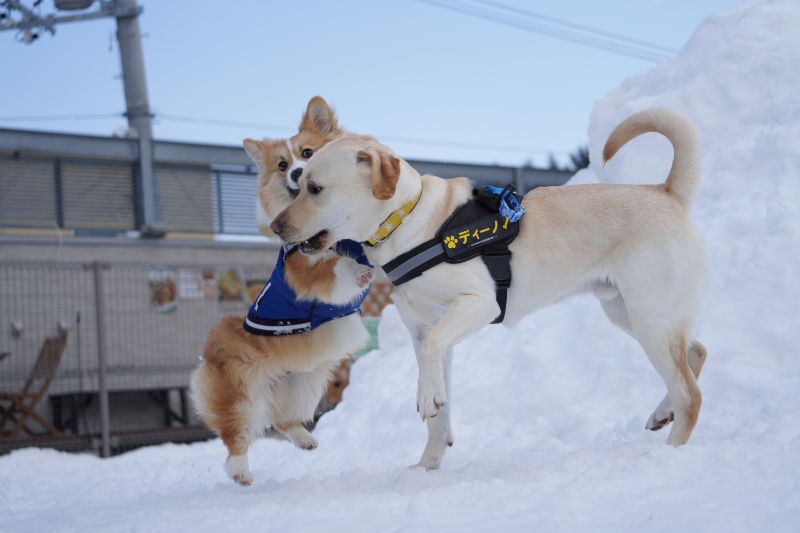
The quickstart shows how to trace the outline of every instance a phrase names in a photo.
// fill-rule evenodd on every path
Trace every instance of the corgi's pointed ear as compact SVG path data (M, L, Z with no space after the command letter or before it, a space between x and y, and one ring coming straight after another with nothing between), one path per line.
M400 174L400 162L399 158L392 154L375 148L368 148L357 153L357 163L365 163L369 165L371 174L372 184L372 193L375 198L381 200L386 200L390 198L394 195L396 187Z
M299 126L299 131L314 131L326 136L333 135L337 135L341 131L334 111L329 106L325 100L319 96L314 96L309 101L305 112Z
M246 152L251 159L257 166L259 169L263 169L264 165L264 159L263 142L250 138L243 139L243 145Z

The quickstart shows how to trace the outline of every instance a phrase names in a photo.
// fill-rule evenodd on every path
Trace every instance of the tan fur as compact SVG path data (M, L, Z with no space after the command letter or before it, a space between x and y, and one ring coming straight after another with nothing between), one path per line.
M505 325L512 326L530 313L577 293L593 292L610 320L637 340L666 385L667 395L648 420L647 429L660 429L675 415L667 443L679 446L688 440L696 423L702 400L696 380L705 358L705 349L690 336L695 311L706 281L706 260L702 242L688 216L688 206L700 180L696 134L687 119L667 109L651 109L632 116L614 130L604 153L609 158L636 135L650 131L662 133L674 146L673 163L666 183L658 185L582 185L538 188L522 199L527 213L521 220L519 235L510 246L513 281L508 292ZM325 146L303 172L324 190L315 196L301 190L298 197L279 217L282 239L298 243L324 231L330 240L351 239L366 240L392 211L422 192L417 206L386 240L366 250L373 264L384 264L434 236L443 218L472 195L468 182L421 175L403 160L392 197L380 200L371 190L378 158L394 156L392 150L371 139L344 136ZM417 408L428 425L428 442L418 465L437 469L452 438L450 423L449 361L453 346L493 320L499 313L494 283L483 261L473 260L457 264L441 263L394 290L392 297L414 340L418 364ZM362 152L372 154L370 168L357 161Z
M272 426L278 431L282 433L286 433L290 429L299 427L303 426L303 422L299 421L289 421L291 422L280 423L276 423Z
M702 401L702 395L696 381L699 371L695 374L689 363L687 352L687 342L684 334L677 334L671 339L669 350L679 372L678 382L688 398L685 398L684 417L675 423L685 426L680 433L681 439L671 443L675 445L681 445L687 442L698 419Z
M310 149L314 153L336 138L346 133L339 125L335 114L322 97L316 96L311 98L303 115L297 134L288 139L265 139L261 141L249 138L244 139L243 143L245 150L257 166L258 171L257 190L257 200L259 208L258 226L261 233L268 237L276 236L269 227L273 217L280 212L294 199L287 188L289 170L303 165L309 160L303 156L304 149ZM280 170L279 165L286 162L287 170Z
M343 392L349 384L350 378L350 373L354 359L351 356L341 361L340 364L334 371L326 393L326 404L331 407L338 405L343 400Z
M370 149L359 151L357 155L358 160L368 163L370 167L372 180L372 191L375 198L381 200L387 200L393 196L400 173L400 161L396 156L370 148Z
M695 131L691 124L681 115L670 113L670 120L663 120L664 108L653 108L642 111L630 116L617 126L609 137L603 151L603 162L609 161L627 142L644 133L656 132L665 136L672 144L674 152L673 163L663 188L674 195L684 206L688 206L698 185L700 164L697 148L698 143Z
M300 299L305 300L319 299L324 301L330 299L336 279L334 268L340 257L333 256L317 261L300 253L295 253L288 256L286 260L286 274L287 280Z
M251 441L269 425L285 434L312 419L315 407L323 393L333 371L346 357L366 342L367 334L358 314L326 323L306 334L273 337L253 335L243 328L243 317L224 317L210 332L205 344L202 363L192 375L191 391L198 412L207 425L219 435L229 451L229 457L245 456ZM298 408L294 405L293 394L310 394L306 390L277 394L281 384L297 376L304 376L308 383L315 383L316 388L302 413L298 415ZM309 298L317 299L320 295L312 284L307 289ZM247 478L233 476L238 483L248 484ZM320 290L329 292L329 282L320 284Z
M207 425L219 435L229 452L225 470L239 484L247 485L253 482L247 464L247 450L254 437L271 425L302 449L314 449L317 441L304 429L304 423L312 419L333 370L366 342L368 335L359 315L351 315L322 325L306 334L279 336L262 336L249 333L243 328L243 317L224 317L210 332L205 344L202 363L192 374L191 390L196 409ZM289 205L293 197L287 188L287 173L305 149L318 150L341 132L333 112L319 96L309 102L301 124L301 131L289 140L243 140L244 148L259 169L257 196L260 230L270 235L269 224L274 216ZM303 299L330 302L355 297L369 281L371 271L352 260L328 253L311 257L298 253L289 254L285 266L287 283ZM281 170L280 163L286 163L286 170Z
M321 96L315 96L310 99L305 113L302 118L298 129L301 134L305 132L313 132L330 139L340 134L341 130L338 125L338 121L334 111Z

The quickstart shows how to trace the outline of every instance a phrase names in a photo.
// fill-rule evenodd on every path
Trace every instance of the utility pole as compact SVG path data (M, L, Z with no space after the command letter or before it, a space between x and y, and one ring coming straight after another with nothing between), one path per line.
M116 16L117 24L117 33L123 77L126 106L126 115L131 129L136 132L139 144L138 184L140 212L140 232L143 237L156 237L163 236L164 232L160 227L160 216L157 212L155 179L153 168L152 117L149 107L140 28L138 17L142 10L137 4L137 0L116 0L115 4L119 10Z
M142 237L162 237L165 232L156 200L157 195L153 165L152 115L150 111L146 83L139 16L144 10L135 0L54 0L55 7L60 11L72 11L85 10L99 2L99 8L95 11L66 15L40 15L19 0L1 0L0 5L0 30L18 30L18 38L21 42L29 44L37 40L43 31L55 34L55 24L112 17L116 19L126 107L125 115L128 121L130 133L138 142L137 186L139 215L139 229ZM35 0L33 6L37 7L41 0Z

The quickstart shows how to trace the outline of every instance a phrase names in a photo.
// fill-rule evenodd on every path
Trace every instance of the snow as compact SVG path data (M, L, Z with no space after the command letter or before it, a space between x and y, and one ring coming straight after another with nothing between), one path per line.
M238 487L227 479L221 466L226 452L220 442L149 447L108 460L28 448L0 458L0 531L429 531L434 529L480 531L800 531L800 409L800 356L797 349L800 241L800 151L796 149L800 131L800 35L796 30L800 6L795 0L755 1L706 19L676 58L628 80L596 104L588 127L592 166L575 177L574 182L659 183L666 175L672 151L662 138L646 136L631 143L604 168L599 157L606 136L621 119L646 106L667 105L686 113L698 127L703 145L703 181L692 212L709 248L712 275L708 298L699 318L697 334L710 353L700 381L705 399L700 420L689 444L678 449L665 445L666 432L645 432L644 421L664 394L664 387L638 346L608 323L596 302L588 298L574 298L529 317L513 331L492 325L456 348L453 395L455 443L439 472L410 470L425 445L425 429L415 411L416 362L395 308L386 309L380 325L381 348L357 362L342 405L322 419L315 433L321 446L314 452L300 451L283 442L261 439L249 451L256 482L251 488Z

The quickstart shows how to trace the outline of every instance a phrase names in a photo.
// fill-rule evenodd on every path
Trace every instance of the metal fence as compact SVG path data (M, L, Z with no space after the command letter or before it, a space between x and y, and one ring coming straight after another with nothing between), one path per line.
M266 267L247 265L172 265L15 261L0 261L0 434L0 453L24 446L47 446L67 450L94 450L105 456L148 444L170 441L184 442L208 438L212 435L194 416L187 393L190 373L196 366L207 334L220 317L229 314L243 314L270 272ZM385 287L378 285L369 299L364 314L378 314L388 300Z

